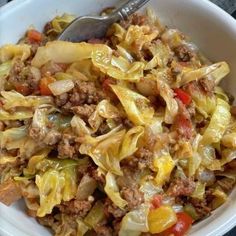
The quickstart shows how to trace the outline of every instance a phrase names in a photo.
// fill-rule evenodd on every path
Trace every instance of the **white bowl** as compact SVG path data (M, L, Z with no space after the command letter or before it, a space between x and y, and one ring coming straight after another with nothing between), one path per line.
M211 60L216 61L226 60L231 65L231 74L224 82L224 88L236 97L236 21L230 16L222 10L206 0L152 0L149 4L156 12L162 21L169 26L178 28L191 37L192 39ZM81 0L77 1L73 0L18 0L10 3L0 9L0 45L7 43L16 43L25 31L30 25L34 25L37 29L41 30L44 24L55 16L65 12L80 15L95 13L108 6L114 6L121 1L113 0ZM8 207L0 203L0 236L51 236L48 230L36 223L36 221L26 216L24 212L24 204L20 202ZM224 234L236 225L236 191L233 191L227 203L222 206L213 212L212 216L194 226L189 234L192 236L219 236Z

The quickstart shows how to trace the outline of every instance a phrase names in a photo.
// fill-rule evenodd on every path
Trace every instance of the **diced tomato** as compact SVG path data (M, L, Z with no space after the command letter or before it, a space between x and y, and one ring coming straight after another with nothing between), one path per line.
M177 215L177 223L173 226L162 233L161 236L167 236L171 235L176 236L183 236L187 233L191 226L193 222L193 220L187 213L183 212L179 212L175 215Z
M155 209L160 207L162 204L162 196L157 194L157 195L154 196L151 202L152 205L151 208Z
M40 93L43 95L52 95L52 93L48 86L51 83L55 82L57 80L54 78L49 76L47 77L43 77L40 81L39 87L40 89Z
M176 128L178 132L178 133L182 135L188 139L190 139L192 137L193 133L193 126L190 118L187 117L183 114L181 113L176 116L175 123L174 123Z
M41 42L42 40L42 34L39 32L35 30L29 30L27 34L27 36L30 42Z
M177 98L181 100L183 104L188 105L190 104L192 100L190 95L186 92L183 90L179 88L175 88L177 89L174 89L174 91L176 95Z
M29 93L31 92L29 87L27 86L29 85L23 84L16 84L15 87L16 91L26 96L27 95L31 94Z

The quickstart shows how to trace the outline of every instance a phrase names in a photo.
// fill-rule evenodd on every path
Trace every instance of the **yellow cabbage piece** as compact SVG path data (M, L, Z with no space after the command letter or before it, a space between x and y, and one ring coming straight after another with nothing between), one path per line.
M49 42L45 45L47 46L39 47L35 56L32 61L32 65L36 67L40 67L50 61L52 61L56 63L71 63L82 60L91 58L92 52L98 51L102 51L103 52L107 55L111 55L112 51L108 46L100 44L91 44L83 42L81 43L74 43L62 41L52 41L54 42Z
M16 156L8 156L0 155L0 165L5 165L9 163L15 163L17 161L18 157Z
M236 148L236 132L232 132L232 133L225 134L222 138L221 141L224 146L228 148Z
M169 155L164 155L160 157L155 158L153 162L153 165L156 170L157 170L157 174L155 178L155 181L158 186L162 186L165 182L169 180L170 175L172 171L175 166L175 163L170 155L168 154Z
M119 85L111 85L111 87L114 92L118 97L126 112L129 119L136 125L143 125L148 124L151 122L154 115L154 110L152 106L151 108L150 102L147 98L143 96L138 93L126 88Z
M15 128L11 128L0 132L0 147L1 149L5 148L9 150L17 148L20 148L24 141L27 136L28 131L26 126L20 126L22 127Z
M94 68L94 66L91 60L90 59L87 59L83 60L75 62L69 66L69 67L66 71L67 75L69 75L77 79L84 80L84 81L91 80L96 80L99 75L99 74L98 70Z
M174 225L177 221L177 218L175 213L171 206L165 205L162 206L156 209L150 211L148 217L149 232L153 234L155 234L160 233Z
M161 97L165 100L166 104L165 119L164 119L166 123L171 124L173 123L174 119L178 112L178 105L175 99L174 100L174 95L173 91L169 86L168 84L161 80L157 79L157 87L160 93Z
M74 115L71 121L71 127L73 128L74 132L75 133L79 136L90 135L92 132L92 130L88 128L86 124L78 115Z
M110 54L110 52L96 50L98 51L93 51L92 56L92 60L93 64L97 67L104 73L118 80L137 81L143 76L144 63L142 62L135 62L131 63L126 59L120 56L116 57Z
M196 198L200 200L203 200L205 196L205 189L206 183L197 182L196 185L195 189L193 193L191 195L192 198Z
M60 163L60 161L55 162L54 164L59 165L59 169L51 168L44 173L36 175L36 179L35 182L39 190L40 202L40 206L37 211L37 216L42 217L46 215L51 213L55 205L60 204L62 200L64 201L68 201L75 197L77 189L77 182L76 166L76 162L70 162L66 163L64 162ZM60 166L61 163L61 168Z
M148 204L141 204L138 208L129 212L122 218L120 231L119 232L119 236L138 236L143 232L147 232L149 231L148 222L148 215L150 207L150 205Z
M216 188L213 193L213 197L214 195L215 197L212 202L211 205L212 208L215 209L219 207L221 205L226 202L228 197L226 193L222 190L218 188Z
M1 64L0 65L0 91L4 90L6 79L6 78L9 74L12 67L12 61L7 61Z
M214 143L216 143L220 141L227 127L230 122L231 113L230 112L230 105L226 102L223 100L219 98L217 98L217 105L211 119L209 124L203 135L202 140L202 144L207 145Z
M152 30L150 26L146 26L131 25L128 29L125 36L124 40L121 42L120 46L124 47L125 48L134 53L140 51L145 43L149 43L155 39L158 36L159 32L156 28L152 28Z
M104 99L97 105L96 109L93 114L89 117L88 122L94 132L96 132L102 123L104 119L112 119L120 117L120 113L118 109L113 105L111 103L109 100Z
M1 94L3 98L3 100L2 100L4 104L3 107L4 109L8 110L15 107L24 107L35 108L41 105L46 104L53 104L53 100L52 97L48 96L24 96L21 94L15 91L2 91Z
M115 205L122 209L127 205L127 203L121 196L119 192L119 189L117 184L116 181L115 177L112 173L108 172L106 175L106 184L104 189L109 198L110 198Z
M22 120L27 119L33 117L33 111L31 110L17 110L12 113L10 112L8 112L2 109L0 109L0 121L18 120Z
M225 62L219 62L214 64L197 69L192 70L192 69L185 67L180 75L178 75L177 82L178 86L180 87L189 82L208 76L208 78L214 80L215 84L218 84L223 77L224 77L230 72L228 64Z
M31 46L26 44L20 44L16 45L10 44L9 45L5 45L0 48L0 63L2 63L10 60L14 58L19 58L23 61L25 60L30 56L31 52Z
M144 132L143 127L134 127L128 131L124 130L120 130L120 126L114 129L105 135L99 136L95 138L90 136L86 136L84 141L81 145L79 150L81 154L85 154L91 157L97 166L105 170L117 175L122 175L122 172L120 168L120 161L125 158L133 154L137 150L139 138L143 135Z
M40 206L37 212L37 216L42 217L46 215L51 213L54 206L60 204L62 199L63 188L65 184L65 180L64 176L59 173L58 171L51 169L41 176L36 174L36 178L35 182L39 189L40 199Z
M89 229L89 228L82 220L78 219L76 219L77 225L77 232L76 236L84 236Z
M65 27L69 25L69 23L71 23L75 18L75 16L74 15L64 14L61 16L57 16L51 21L52 29L51 28L48 32L47 30L47 34L51 34L49 33L54 32L58 34L62 32Z
M169 54L171 53L169 48L168 45L163 44L161 41L158 41L154 43L149 47L149 49L154 57L146 64L144 69L147 70L153 69L154 68L158 66L159 67L165 67L167 64L171 55Z

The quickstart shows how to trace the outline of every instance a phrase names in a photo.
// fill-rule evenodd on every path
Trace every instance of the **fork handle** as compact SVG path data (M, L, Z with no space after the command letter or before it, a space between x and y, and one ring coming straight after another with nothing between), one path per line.
M121 20L125 20L129 17L128 16L132 14L142 7L145 4L150 0L129 0L129 1L116 10L111 14L111 17L116 19L116 21Z

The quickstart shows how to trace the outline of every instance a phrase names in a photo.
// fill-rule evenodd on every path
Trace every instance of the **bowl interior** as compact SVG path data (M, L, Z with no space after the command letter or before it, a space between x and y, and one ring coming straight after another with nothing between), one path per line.
M215 61L220 61L225 60L230 64L231 72L229 76L224 80L223 85L226 90L236 97L236 21L220 9L206 0L152 0L148 5L153 9L164 23L169 26L178 28L191 38L199 47L210 60ZM16 43L30 25L34 25L37 29L41 30L44 24L52 18L57 15L65 13L71 13L77 15L84 15L98 12L103 8L119 4L123 1L111 0L82 0L78 1L68 0L23 0L19 1L14 1L0 9L0 22L1 28L0 41L0 45L8 43ZM7 236L50 236L49 231L37 224L33 219L26 217L23 202L19 202L8 208L0 203L0 235ZM236 191L233 191L228 202L214 212L212 216L194 226L191 232L191 236L200 236L204 235L213 236L221 235L236 225Z

